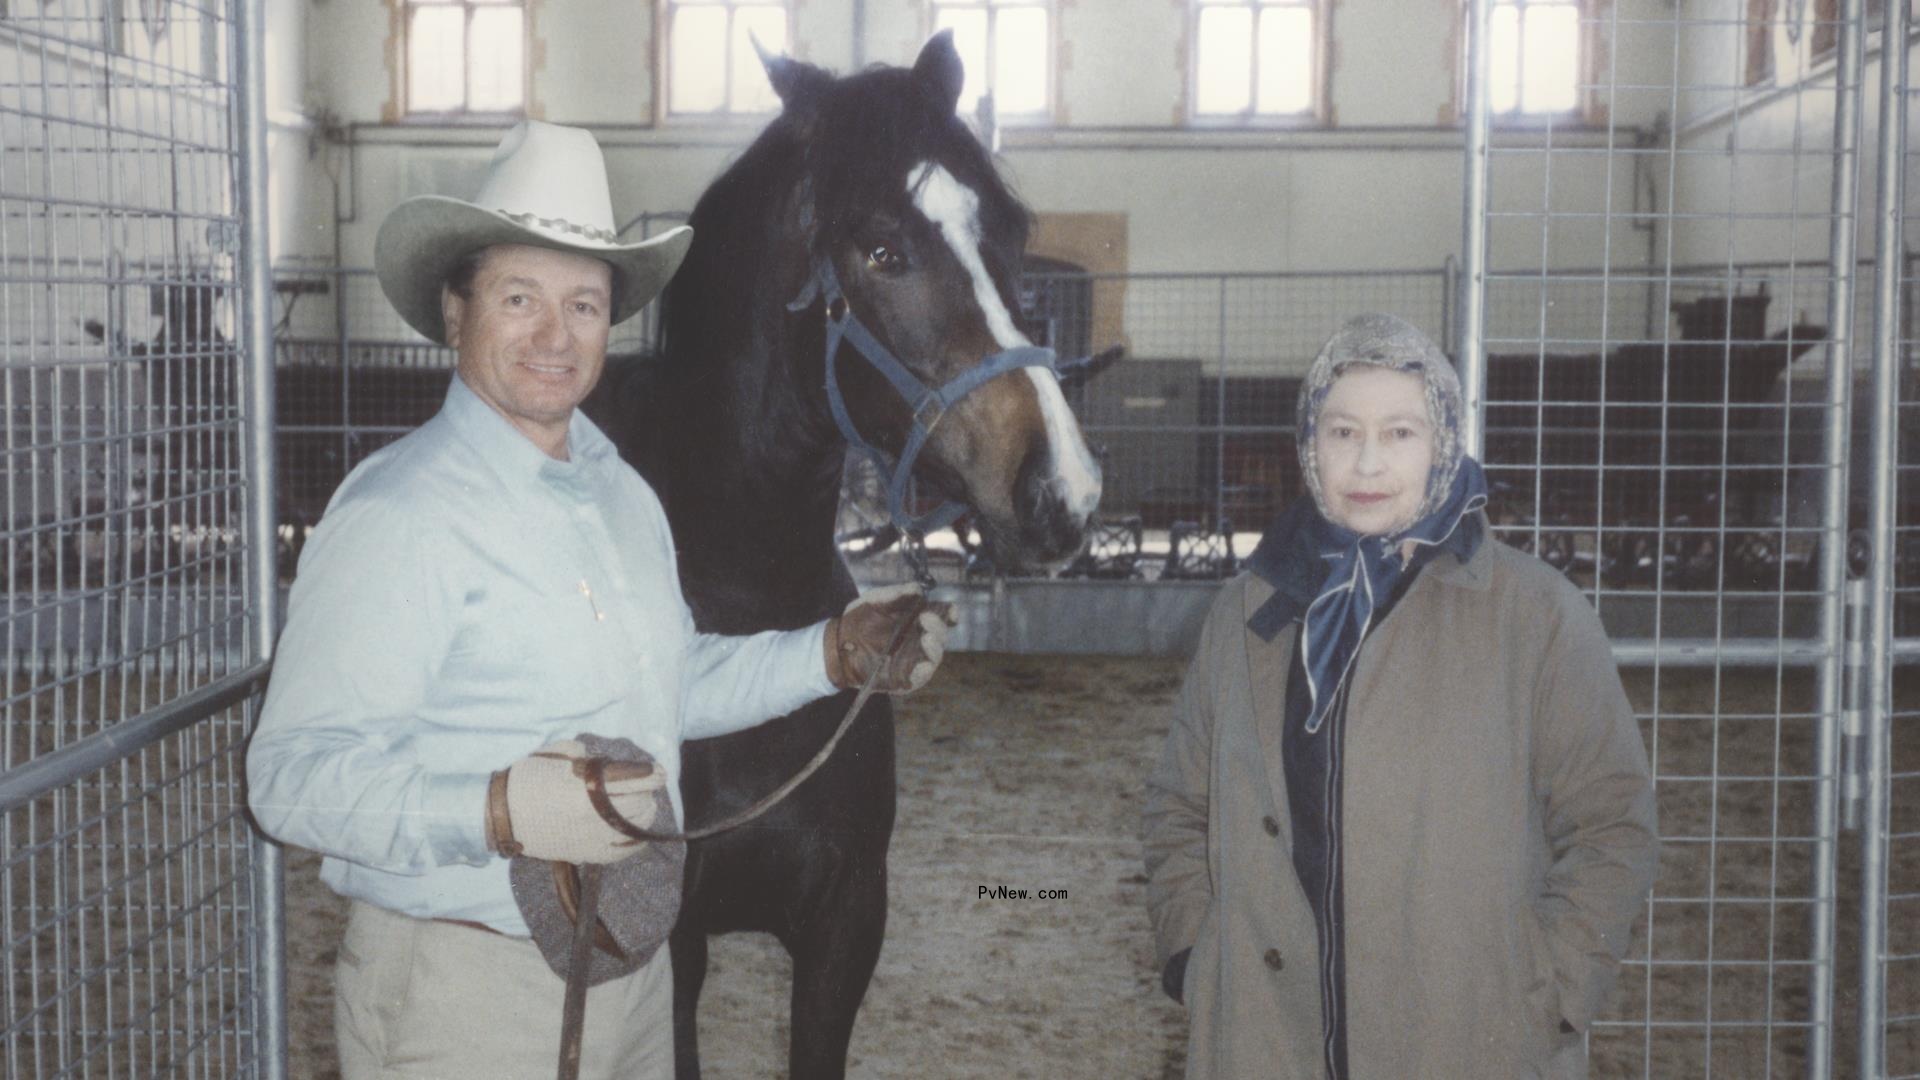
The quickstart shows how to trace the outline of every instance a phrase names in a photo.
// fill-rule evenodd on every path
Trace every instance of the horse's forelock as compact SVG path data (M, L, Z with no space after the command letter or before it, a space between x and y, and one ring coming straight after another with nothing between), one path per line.
M927 161L937 163L980 196L984 238L996 248L1011 245L1014 260L1025 241L1029 225L1028 212L1003 181L986 150L958 116L939 107L904 68L877 67L840 80L823 100L808 141L809 165L817 185L816 192L825 220L843 227L856 223L868 208L911 198L903 186Z

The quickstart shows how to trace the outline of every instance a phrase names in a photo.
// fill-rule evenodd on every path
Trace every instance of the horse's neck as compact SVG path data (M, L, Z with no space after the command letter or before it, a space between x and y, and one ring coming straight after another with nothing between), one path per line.
M793 407L804 398L779 380L791 378L786 343L749 342L736 348L665 357L664 382L652 408L665 438L654 442L649 479L656 477L672 523L682 574L695 607L718 604L723 623L752 609L791 622L826 602L826 582L838 553L833 541L844 445L832 431Z

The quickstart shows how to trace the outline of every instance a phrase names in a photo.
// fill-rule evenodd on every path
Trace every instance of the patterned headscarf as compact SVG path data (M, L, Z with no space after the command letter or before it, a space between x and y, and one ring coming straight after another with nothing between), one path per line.
M1419 376L1423 380L1429 420L1434 431L1433 455L1424 499L1410 520L1396 526L1395 534L1432 513L1446 501L1465 454L1459 426L1464 406L1460 381L1447 357L1426 335L1406 321L1393 315L1373 313L1351 318L1323 346L1301 384L1298 401L1296 442L1303 477L1322 515L1332 520L1318 473L1315 437L1321 408L1338 377L1356 365L1376 366Z
M1460 383L1445 355L1422 332L1395 316L1368 313L1348 321L1322 348L1300 389L1297 440L1301 464L1317 513L1298 503L1280 516L1249 560L1250 568L1277 587L1275 595L1250 621L1250 628L1269 640L1299 603L1290 593L1304 580L1320 582L1302 611L1300 644L1310 701L1305 731L1316 734L1346 687L1360 645L1373 626L1374 611L1403 581L1422 549L1472 552L1478 541L1476 512L1486 504L1485 478L1477 462L1465 455L1460 430L1463 401ZM1318 477L1314 435L1328 393L1342 372L1362 363L1421 376L1435 441L1424 499L1412 519L1384 534L1367 536L1333 523ZM1403 544L1414 544L1415 559L1402 555Z

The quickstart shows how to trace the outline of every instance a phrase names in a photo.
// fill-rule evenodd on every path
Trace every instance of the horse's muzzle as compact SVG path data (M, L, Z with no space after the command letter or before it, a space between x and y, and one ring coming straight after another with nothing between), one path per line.
M1040 447L1029 453L1019 469L1014 488L1015 539L1021 561L1030 564L1046 564L1062 562L1077 554L1084 543L1089 526L1090 509L1070 506L1052 454L1046 447Z

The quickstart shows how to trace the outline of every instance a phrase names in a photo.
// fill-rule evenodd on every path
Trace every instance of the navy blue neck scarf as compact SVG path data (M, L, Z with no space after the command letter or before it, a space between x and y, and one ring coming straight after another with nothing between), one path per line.
M1275 588L1275 595L1249 620L1249 627L1268 641L1304 609L1301 644L1311 704L1305 730L1316 733L1350 672L1359 647L1370 628L1376 605L1386 599L1424 552L1403 561L1399 551L1403 542L1412 540L1421 548L1452 551L1465 562L1481 540L1479 521L1472 515L1487 503L1487 489L1483 471L1474 459L1464 457L1443 504L1402 532L1367 537L1327 521L1308 497L1285 510L1264 535L1247 565ZM1324 573L1314 587L1316 569Z

